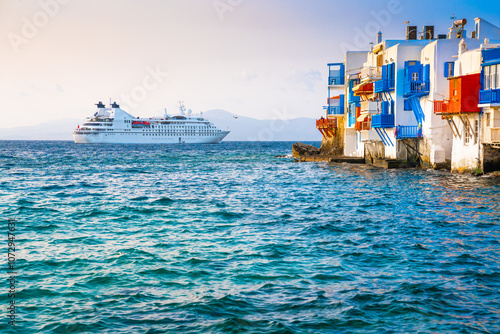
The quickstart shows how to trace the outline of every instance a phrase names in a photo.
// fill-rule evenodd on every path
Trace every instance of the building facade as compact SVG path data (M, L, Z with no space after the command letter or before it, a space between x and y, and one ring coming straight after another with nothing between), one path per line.
M455 20L448 33L434 36L434 26L424 26L422 35L418 40L417 27L408 25L405 40L382 40L382 33L378 34L376 44L367 52L347 52L343 62L329 64L328 98L324 116L316 122L323 135L322 152L353 157L364 157L366 161L383 160L402 161L433 168L449 167L454 171L478 170L488 171L500 168L496 157L499 153L500 119L499 103L500 93L500 29L481 18L476 18L474 30L468 38L465 30L466 20Z

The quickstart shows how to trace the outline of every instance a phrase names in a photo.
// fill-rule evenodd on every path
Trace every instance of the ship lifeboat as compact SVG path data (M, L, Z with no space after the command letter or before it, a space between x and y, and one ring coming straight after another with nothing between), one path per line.
M149 126L150 124L150 122L146 121L133 121L132 124L134 126L140 127L141 126Z

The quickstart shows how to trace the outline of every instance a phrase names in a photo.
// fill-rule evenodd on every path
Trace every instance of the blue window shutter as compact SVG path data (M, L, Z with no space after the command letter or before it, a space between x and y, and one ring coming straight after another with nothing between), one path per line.
M431 65L427 64L423 66L423 79L421 80L425 81L429 81L430 79L430 66Z
M389 102L387 101L383 101L382 104L382 114L387 115L389 112Z
M481 68L480 80L481 90L484 90L484 67Z
M411 111L412 109L410 103L411 102L407 99L405 99L404 102L404 110L407 111Z

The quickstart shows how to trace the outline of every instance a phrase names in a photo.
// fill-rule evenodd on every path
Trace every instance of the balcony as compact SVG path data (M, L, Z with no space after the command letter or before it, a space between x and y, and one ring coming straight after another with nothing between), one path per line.
M317 120L316 121L316 126L318 129L323 128L337 128L338 126L338 119L336 118L322 118Z
M492 143L500 143L500 128L491 128L490 131L490 139Z
M381 67L366 67L368 68L363 68L360 73L360 78L362 82L370 82L374 81L379 80L382 78L382 72Z
M500 103L500 89L493 89L491 90L480 90L479 95L479 104L493 104Z
M338 126L338 119L336 118L322 118L317 120L316 121L316 126L323 136L326 137L330 138L336 136L336 129Z
M379 108L378 107L378 103L376 102L368 101L364 101L360 103L361 109L361 113L367 113L376 114L380 112Z
M329 116L340 115L344 115L344 107L342 106L324 106L323 109L327 111L327 115Z
M449 107L449 101L447 100L442 100L440 101L434 101L434 113L438 114L443 113L448 113Z
M343 63L332 63L328 64L329 70L328 86L341 86L345 84L345 67Z
M374 128L392 128L394 127L395 119L394 114L379 114L375 115L372 115L371 127Z
M357 131L370 130L371 126L371 118L369 114L361 114L356 120L355 124L355 128Z
M404 83L403 90L403 97L408 98L408 97L417 96L421 96L429 94L429 81L426 81L419 80L415 81L411 81Z
M418 127L420 126L397 126L396 129L396 139L416 138L420 138L422 137L422 133L421 128Z
M327 115L344 115L344 96L342 93L342 95L331 97L330 96L327 100L328 105L323 107L323 109L327 111Z
M368 95L373 94L373 83L362 83L353 87L353 92L354 96Z
M489 144L500 144L500 128L493 128L487 127L484 132L484 137L483 142Z
M387 79L383 80L375 81L374 86L374 90L376 93L387 92L391 91L395 89L395 80L393 79Z

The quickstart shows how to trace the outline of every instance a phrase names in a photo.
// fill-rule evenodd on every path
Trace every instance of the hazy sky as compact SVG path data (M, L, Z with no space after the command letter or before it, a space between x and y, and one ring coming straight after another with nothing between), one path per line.
M164 108L173 114L180 99L195 112L213 109L224 109L233 113L262 119L271 118L319 117L326 102L327 62L343 61L343 49L348 46L358 50L368 49L380 28L385 38L404 38L405 24L407 20L421 29L423 25L436 25L436 33L447 33L452 13L471 22L466 26L469 35L473 28L473 19L478 16L500 26L500 2L496 1L366 0L361 1L311 0L66 0L0 0L0 128L36 124L59 118L84 118L94 112L94 104L101 100L107 104L110 98L121 104L124 109L137 116L153 116L162 113Z

